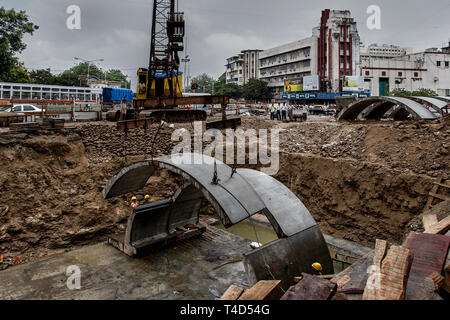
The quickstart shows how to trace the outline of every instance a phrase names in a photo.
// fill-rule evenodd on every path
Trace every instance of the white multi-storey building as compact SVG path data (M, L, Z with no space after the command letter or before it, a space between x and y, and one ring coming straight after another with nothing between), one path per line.
M314 28L311 37L266 50L259 53L259 78L268 82L269 86L273 88L276 98L280 98L284 88L284 81L298 79L310 75L319 75L319 91L330 92L337 92L342 91L343 76L348 75L359 75L360 41L356 23L348 10L327 10L323 10L319 26Z
M419 53L409 54L399 57L389 59L383 58L366 57L361 60L361 74L364 78L366 87L369 88L374 96L385 95L394 89L404 89L408 91L413 91L424 88L433 90L439 95L446 96L450 96L450 52L432 50Z
M244 50L239 54L234 56L227 59L226 69L226 83L233 83L241 86L246 84L250 79L258 78L259 64L258 60L259 58L259 53L263 50L253 49L247 49L249 50Z
M226 70L226 83L231 84L243 85L244 84L243 77L243 69L244 61L243 54L238 54L227 59Z
M304 77L310 75L319 82L313 87L332 96L341 93L349 88L344 86L345 76L353 76L364 80L364 94L370 89L372 95L384 95L396 88L402 88L411 91L423 88L434 90L440 95L450 95L450 44L440 50L435 48L428 49L421 53L412 54L411 49L393 45L384 45L373 44L366 47L362 46L355 21L348 10L331 10L327 9L322 11L322 15L318 26L312 29L311 37L289 43L262 51L258 50L245 50L238 55L227 59L227 70L226 75L227 83L235 83L243 86L250 78L255 77L266 81L273 91L275 99L279 99L283 96L285 80L293 81L286 85L294 84L299 89ZM258 64L254 66L253 53L259 60ZM360 86L356 90L363 90Z
M313 29L313 40L312 53L314 63L312 69L312 74L319 74L320 87L320 91L325 92L338 92L342 91L344 76L354 76L359 75L360 47L360 39L357 28L357 24L349 10L331 10L327 9L322 11L322 16L319 26Z
M301 79L305 76L311 75L311 54L312 38L305 39L263 51L259 55L259 79L266 81L271 88L273 89L275 96L279 97L283 93L284 87L284 81L290 79Z

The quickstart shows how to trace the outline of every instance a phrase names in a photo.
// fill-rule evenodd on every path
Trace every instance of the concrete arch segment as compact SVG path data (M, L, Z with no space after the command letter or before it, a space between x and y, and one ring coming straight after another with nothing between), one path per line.
M232 168L217 160L217 180L213 183L214 169L214 158L192 154L183 155L191 160L196 156L200 156L203 164L182 163L177 156L160 158L137 163L123 169L107 183L103 191L103 195L105 199L141 189L156 169L167 169L186 178L186 184L176 192L172 199L139 207L134 210L129 219L126 233L123 239L112 244L133 257L139 247L157 242L167 241L178 238L176 229L181 230L190 224L194 225L198 222L201 199L206 198L218 211L223 225L229 227L259 212L267 216L279 239L245 254L243 262L250 280L255 281L266 279L268 275L283 280L283 286L287 287L292 284L293 277L304 272L313 273L312 263L318 262L322 264L323 272L328 274L333 273L333 264L324 238L317 224L303 203L285 186L275 179L261 172L249 169L238 169L232 174ZM202 232L198 228L186 232Z
M379 119L392 107L396 105L400 106L408 111L415 119L419 120L423 119L428 120L432 120L438 118L438 116L426 108L420 103L409 98L401 97L371 97L362 99L348 106L341 111L337 118L339 120L355 120L359 114L378 102L378 106L374 107L367 117L369 119Z

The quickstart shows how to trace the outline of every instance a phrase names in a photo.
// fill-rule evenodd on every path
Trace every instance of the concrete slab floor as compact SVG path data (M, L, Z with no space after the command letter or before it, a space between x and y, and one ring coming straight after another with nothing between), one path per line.
M59 300L78 299L186 299L199 300L219 298L232 283L244 287L250 287L241 258L243 253L251 250L249 245L250 241L208 225L206 232L200 237L183 242L165 250L140 258L131 258L106 243L93 245L35 262L12 267L0 272L0 299L55 299ZM67 285L68 280L72 273L66 274L68 266L79 266L81 273L81 289L70 290Z

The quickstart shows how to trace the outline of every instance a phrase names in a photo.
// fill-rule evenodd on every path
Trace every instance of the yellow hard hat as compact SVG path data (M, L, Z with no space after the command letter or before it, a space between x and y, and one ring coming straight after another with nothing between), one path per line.
M131 199L132 201L136 200L136 197L134 195Z
M312 264L312 266L315 270L320 271L322 271L322 267L320 263L316 262Z
M144 199L149 199L151 197L149 195L145 195Z

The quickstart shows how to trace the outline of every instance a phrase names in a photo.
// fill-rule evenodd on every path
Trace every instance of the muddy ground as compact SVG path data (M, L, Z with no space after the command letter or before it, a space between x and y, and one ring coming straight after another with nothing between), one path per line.
M336 122L330 118L312 117L309 121L302 123L282 123L261 118L244 118L242 129L280 128L280 171L274 176L299 196L319 224L324 233L351 240L372 247L377 237L399 244L410 230L421 230L420 216L423 211L434 180L438 177L448 180L450 172L449 140L450 132L449 121L377 122ZM101 191L106 182L124 166L145 158L169 154L174 145L170 138L174 129L185 128L192 131L191 124L163 126L155 140L156 128L130 130L127 137L111 123L105 122L78 123L60 133L30 134L2 132L0 136L0 254L9 257L18 256L22 262L29 261L87 244L104 241L108 234L123 231L129 214L129 195L105 201L101 195ZM139 197L148 193L153 201L164 199L171 195L183 181L168 172L161 172L152 178ZM213 213L212 209L205 203L203 212Z

